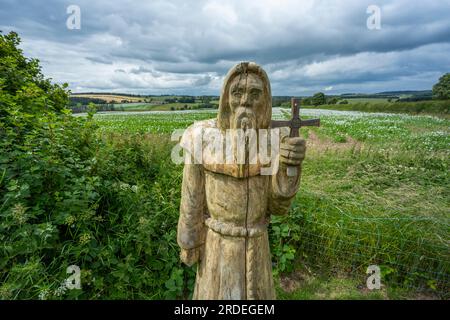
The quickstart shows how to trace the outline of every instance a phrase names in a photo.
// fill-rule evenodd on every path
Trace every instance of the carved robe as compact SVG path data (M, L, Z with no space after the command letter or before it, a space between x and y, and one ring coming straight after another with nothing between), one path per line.
M267 229L271 214L279 215L287 213L298 188L301 172L300 167L296 176L290 178L286 174L286 168L280 167L275 175L261 175L258 167L248 168L243 176L233 165L218 166L193 163L184 166L180 215L178 226L178 243L183 249L202 248L198 268L193 299L275 299L275 293L272 274L272 268ZM217 120L198 121L187 129L181 141L181 146L192 153L193 129L217 127Z

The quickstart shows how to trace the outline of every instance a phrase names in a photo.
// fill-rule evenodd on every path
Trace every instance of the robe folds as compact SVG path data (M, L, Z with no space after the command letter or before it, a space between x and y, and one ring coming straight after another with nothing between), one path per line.
M286 214L298 189L301 172L300 167L295 177L287 177L285 167L280 167L278 171L271 175L261 175L257 167L247 168L245 176L239 174L240 170L232 165L209 165L205 163L193 163L184 165L181 203L177 237L179 246L184 249L200 248L201 254L198 264L193 299L275 299L275 293L272 272L272 267L267 228L271 214ZM190 153L193 149L194 133L205 128L217 127L216 120L198 121L186 130L179 145Z

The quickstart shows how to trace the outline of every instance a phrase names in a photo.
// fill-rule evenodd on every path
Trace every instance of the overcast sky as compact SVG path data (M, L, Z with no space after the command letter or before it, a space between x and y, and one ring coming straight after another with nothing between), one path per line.
M159 94L219 94L224 76L229 68L239 61L250 60L262 65L269 75L274 95L307 95L321 90L329 94L352 92L372 93L381 91L430 89L442 74L450 71L450 0L407 1L347 0L338 1L315 0L230 0L161 1L63 0L0 0L0 28L4 33L14 29L22 38L22 47L27 56L40 59L45 75L57 82L67 82L73 92L96 91ZM81 29L67 29L67 6L78 5L81 11ZM380 7L381 29L367 28L367 19L372 15L366 11L370 4Z

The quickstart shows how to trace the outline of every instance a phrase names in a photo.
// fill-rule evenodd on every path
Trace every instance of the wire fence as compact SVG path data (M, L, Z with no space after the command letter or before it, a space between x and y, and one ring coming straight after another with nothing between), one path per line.
M378 265L381 270L381 283L386 286L404 288L422 292L427 292L445 299L450 297L449 246L445 244L440 245L419 237L414 240L404 239L400 233L398 238L391 236L364 230L364 226L348 227L341 225L327 224L310 219L303 221L300 226L297 252L308 265L312 269L322 273L328 273L331 277L337 266L357 278L364 284L368 276L366 272L369 265Z

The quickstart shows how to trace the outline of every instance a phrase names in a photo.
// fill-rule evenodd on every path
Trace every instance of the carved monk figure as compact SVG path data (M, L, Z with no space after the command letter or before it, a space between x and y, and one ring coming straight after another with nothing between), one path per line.
M247 161L243 164L200 163L193 161L184 165L181 202L177 238L181 251L181 260L188 265L198 264L196 280L193 299L275 299L271 260L267 229L271 214L278 215L287 213L299 186L302 162L305 154L305 141L298 137L282 136L279 141L279 152L276 158L278 170L271 174L261 174L262 166L258 161L252 165ZM185 131L180 144L189 153L193 153L195 133L210 128L224 132L229 129L270 129L272 109L270 83L264 70L253 62L242 62L233 67L225 78L221 94L217 119L196 122ZM294 175L287 173L287 166L295 167ZM209 153L201 155L203 159L208 159Z

